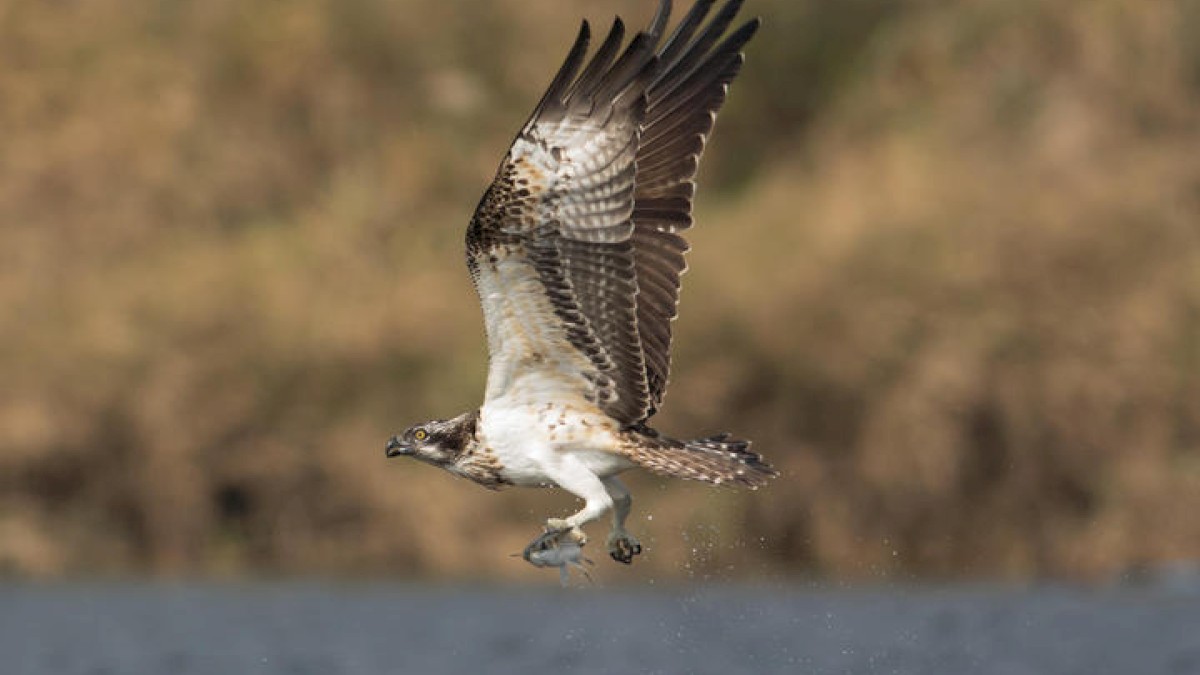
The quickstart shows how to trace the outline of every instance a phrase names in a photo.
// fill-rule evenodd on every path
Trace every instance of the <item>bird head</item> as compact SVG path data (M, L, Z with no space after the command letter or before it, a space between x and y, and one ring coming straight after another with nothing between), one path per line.
M475 427L473 412L448 420L433 420L412 426L399 435L394 436L386 443L385 452L387 457L409 456L431 464L443 465L453 461L463 450L466 445L474 437Z

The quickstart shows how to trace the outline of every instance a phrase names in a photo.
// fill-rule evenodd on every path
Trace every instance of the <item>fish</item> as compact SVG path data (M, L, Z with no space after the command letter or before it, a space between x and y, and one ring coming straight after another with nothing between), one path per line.
M537 567L558 567L560 576L560 581L563 587L568 586L568 567L576 567L590 583L594 583L588 571L583 564L594 565L593 560L583 557L581 544L569 541L564 541L545 548L529 550L522 554L512 554L513 557L522 557L531 564Z

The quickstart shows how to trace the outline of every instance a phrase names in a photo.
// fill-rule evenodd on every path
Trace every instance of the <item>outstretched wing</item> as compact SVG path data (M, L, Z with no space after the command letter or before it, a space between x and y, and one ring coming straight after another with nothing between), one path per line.
M618 57L625 30L618 18L604 42L584 68L590 32L586 22L560 71L510 149L476 211L467 235L467 259L483 306L490 350L487 401L513 395L526 402L584 399L625 425L652 415L662 395L669 365L670 321L675 315L686 242L676 233L690 225L692 181L698 158L727 84L741 63L740 49L758 24L751 21L714 48L741 2L731 1L705 29L697 31L713 2L701 0L658 52L670 5L664 0L648 29L637 34Z
M638 325L644 353L651 406L646 415L652 415L661 403L669 377L672 321L677 314L681 275L686 269L684 255L690 247L680 233L692 226L692 202L695 191L694 179L704 147L730 84L745 60L741 50L760 26L758 18L747 22L718 43L740 8L742 0L733 0L724 5L704 29L699 30L714 1L698 0L658 52L659 73L647 92L647 105L636 162L637 172L633 219L636 274L639 287Z

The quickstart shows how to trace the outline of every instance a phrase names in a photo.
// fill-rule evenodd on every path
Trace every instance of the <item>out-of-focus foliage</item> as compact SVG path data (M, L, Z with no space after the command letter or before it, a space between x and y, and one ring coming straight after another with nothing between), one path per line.
M1182 0L748 1L765 21L706 156L670 393L658 426L679 436L731 431L750 438L784 473L768 490L748 495L636 476L634 528L650 549L629 571L608 565L605 578L811 573L843 577L1068 575L1095 579L1133 565L1200 555L1200 292L1200 5ZM0 570L19 575L310 573L530 577L524 562L506 557L536 534L541 518L572 506L564 496L532 491L488 492L417 463L383 460L383 440L417 420L455 414L480 402L486 358L478 309L461 260L462 229L501 155L567 48L582 12L602 27L615 11L636 25L652 14L652 2L405 0L92 0L72 3L0 2Z

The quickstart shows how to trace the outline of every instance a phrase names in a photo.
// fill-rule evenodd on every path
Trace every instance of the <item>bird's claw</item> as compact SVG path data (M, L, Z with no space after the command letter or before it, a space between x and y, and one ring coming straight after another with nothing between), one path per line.
M559 542L568 541L582 546L586 544L588 540L586 535L581 528L573 525L566 519L551 518L546 521L545 530L548 533L556 533Z
M608 552L615 561L625 564L630 564L635 556L642 553L642 547L639 541L627 533L614 533L609 539L607 543Z

